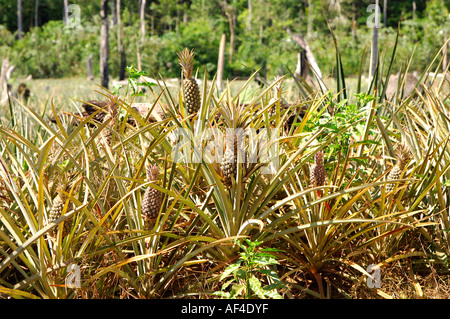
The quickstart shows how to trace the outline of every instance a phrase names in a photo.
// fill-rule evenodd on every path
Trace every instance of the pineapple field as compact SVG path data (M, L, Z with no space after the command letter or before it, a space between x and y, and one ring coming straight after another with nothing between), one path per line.
M288 74L268 79L259 86L255 81L260 70L255 70L248 80L229 81L221 91L216 88L217 77L209 78L205 67L194 68L196 47L177 51L178 60L170 62L179 67L180 78L170 82L161 75L128 67L128 82L110 90L92 85L81 93L76 88L86 84L66 80L58 87L55 96L45 99L43 85L32 87L30 97L10 96L0 113L0 298L85 299L89 298L154 299L323 299L352 299L450 298L450 170L450 75L448 68L443 74L441 50L436 54L411 92L405 95L406 79L411 60L405 62L392 95L387 95L395 53L382 55L370 81L364 80L362 72L354 78L345 77L336 43L336 77L321 84Z

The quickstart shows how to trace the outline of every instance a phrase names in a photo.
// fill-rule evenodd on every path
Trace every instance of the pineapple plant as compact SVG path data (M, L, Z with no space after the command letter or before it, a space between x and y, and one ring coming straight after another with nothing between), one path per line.
M248 105L242 104L241 105L238 99L236 103L230 102L226 102L224 106L220 109L223 119L223 123L228 130L228 134L226 134L225 145L225 151L221 163L221 167L223 182L226 187L231 187L233 178L236 180L238 159L244 160L244 156L243 143L246 131L253 114ZM243 165L243 170L251 168Z
M274 79L276 83L273 87L273 95L269 103L274 105L269 109L269 118L275 117L277 110L277 105L274 103L280 98L279 104L280 102L279 112L280 110L280 118L284 121L283 128L286 134L288 134L294 122L299 115L302 119L304 117L307 110L307 105L301 105L301 99L299 99L291 105L285 102L282 96L284 92L283 87L284 78L277 76ZM287 111L289 114L285 115Z
M184 80L183 82L184 90L185 105L189 115L196 113L200 108L201 101L201 97L199 87L197 81L193 77L194 50L189 50L186 48L178 53L177 54L179 58L179 63L182 69Z
M395 180L399 179L403 171L411 158L411 155L410 148L404 144L401 144L397 146L396 153L397 162L396 164L389 173L387 177L388 180ZM390 192L395 189L396 183L390 183L386 185L386 192ZM402 184L398 185L401 186Z
M117 122L119 113L119 109L117 103L114 101L118 98L112 96L107 106L106 107L106 111L107 113L103 119L103 123L104 123L110 119L112 120L108 123L108 128L103 129L101 133L101 137L105 144L109 146L111 146L112 137L112 133L111 131L115 126Z
M158 190L151 187L148 187L145 192L142 201L142 216L146 222L150 222L154 221L157 217L159 213L162 203L162 193ZM155 163L154 165L148 164L146 168L148 180L153 182L157 180L159 175L159 168Z
M274 80L275 80L276 84L273 87L273 96L271 100L270 99L269 104L274 104L270 109L269 112L269 117L273 117L276 113L277 109L276 108L275 100L280 99L280 115L286 110L289 108L289 105L285 103L285 101L281 98L283 93L283 83L284 79L282 77L276 76Z

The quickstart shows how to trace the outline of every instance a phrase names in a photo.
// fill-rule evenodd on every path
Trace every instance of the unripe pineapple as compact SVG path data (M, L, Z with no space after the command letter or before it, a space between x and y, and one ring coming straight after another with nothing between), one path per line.
M184 79L184 89L185 105L189 115L197 112L200 108L201 100L200 92L198 84L193 77L193 59L195 54L193 49L190 51L186 48L178 53L177 54L179 58L179 63L182 68Z
M238 154L242 152L243 133L244 133L243 129L238 129L232 134L228 134L226 137L226 150L223 157L221 164L224 186L231 187L232 183L232 179L236 179L238 158Z
M108 128L104 128L101 133L101 137L106 145L111 146L112 137L112 133L110 129L114 129L115 126L117 122L119 113L118 106L114 101L115 97L111 97L111 98L107 107L106 108L107 113L103 119L103 123L104 123L110 119L112 120L107 124Z
M411 158L410 148L408 147L404 144L400 144L397 148L396 152L397 162L396 164L389 173L387 177L387 180L396 180L400 178L401 174L409 161ZM386 185L386 192L390 192L391 191L395 188L396 184L397 183L390 183ZM402 186L401 182L398 187Z
M311 166L310 171L310 181L311 187L323 186L325 183L325 169L323 165L323 160L324 156L323 151L320 151L315 154L314 159L314 164Z
M141 208L142 206L142 214L143 218L147 221L152 221L156 219L159 213L162 203L162 193L159 191L151 187L148 187L145 192L143 198ZM149 164L147 167L147 173L149 181L154 181L158 179L159 173L159 169L157 165L153 165Z
M53 222L60 217L66 200L66 198L64 195L60 194L58 194L54 200L49 215L48 221L49 223Z
M48 224L52 223L60 217L61 217L62 212L67 198L64 194L60 193L59 193L53 201L51 209L49 213L48 220ZM63 237L67 235L70 230L71 224L71 220L66 220L64 223L63 233ZM55 227L49 232L52 236L56 235L57 229L57 227Z

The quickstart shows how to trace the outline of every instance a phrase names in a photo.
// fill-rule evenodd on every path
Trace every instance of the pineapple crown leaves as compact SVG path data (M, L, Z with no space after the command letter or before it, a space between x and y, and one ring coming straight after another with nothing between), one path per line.
M76 184L80 176L75 172L71 173L67 172L63 172L65 173L62 173L61 179L57 181L57 191L64 192L69 192L72 187Z
M178 62L182 68L183 74L186 79L190 79L192 77L194 60L195 52L194 54L194 49L188 50L190 49L186 48L182 51L180 50L177 54L179 58Z
M157 164L147 164L146 168L147 176L148 180L150 181L154 181L158 178L160 171L160 170Z
M284 77L280 76L275 76L274 80L274 84L273 88L275 95L276 96L281 95L283 87Z
M119 111L118 96L114 95L110 95L108 99L109 99L108 103L105 109L113 119L117 119L118 115L119 115Z
M324 153L321 149L320 151L319 151L314 155L314 159L315 165L323 165Z
M249 109L251 105L244 104L240 104L239 99L235 103L228 101L222 103L222 107L219 109L222 114L224 119L224 124L229 128L234 128L232 129L241 128L245 128L248 126L253 115L253 112Z
M405 144L403 143L399 143L401 144L397 144L396 149L396 156L398 161L402 163L404 163L408 162L411 158L411 148Z

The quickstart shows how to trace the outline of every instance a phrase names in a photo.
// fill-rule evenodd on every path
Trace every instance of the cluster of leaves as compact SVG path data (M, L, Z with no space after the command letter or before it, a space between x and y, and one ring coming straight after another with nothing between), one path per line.
M263 299L269 298L278 299L282 299L281 295L276 290L284 287L277 273L270 266L278 265L277 257L272 253L281 251L279 249L267 247L262 249L258 247L263 242L253 241L244 238L245 246L239 239L233 242L243 250L239 254L240 256L237 262L230 265L225 269L220 278L220 281L228 280L222 284L221 290L214 294L224 298L237 298L242 297L248 299L253 297L257 297ZM263 277L269 282L266 286L262 286ZM230 291L225 291L229 289L226 289L231 285ZM231 276L233 277L227 280Z
M319 144L331 133L339 134L338 138L327 147L327 157L333 160L337 158L339 153L347 154L350 148L362 144L377 143L372 140L363 140L363 134L365 126L364 120L372 107L372 101L377 98L364 92L354 94L355 98L352 102L347 99L336 100L330 91L326 104L326 107L316 114L313 114L305 126L305 130L310 131L314 131L317 127L324 128L317 140Z

